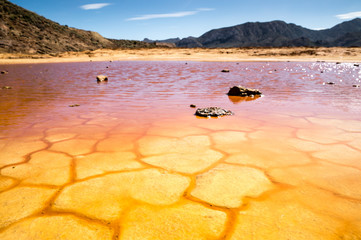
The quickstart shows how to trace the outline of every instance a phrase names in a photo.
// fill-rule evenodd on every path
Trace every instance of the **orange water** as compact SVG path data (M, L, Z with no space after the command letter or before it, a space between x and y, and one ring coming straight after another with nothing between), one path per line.
M40 239L58 236L58 226L68 224L61 238L108 239L361 239L361 88L352 87L360 84L361 69L350 63L267 63L139 62L91 62L87 63L72 63L0 66L10 72L0 76L0 87L10 85L13 89L0 89L0 239ZM190 103L200 107L217 106L233 111L233 116L205 119L194 116L195 109L189 107ZM264 95L259 98L227 97L226 92L234 85L260 89ZM109 77L109 83L97 84L95 77L103 73ZM221 73L224 68L230 69L230 73ZM40 231L44 231L43 235L35 235Z

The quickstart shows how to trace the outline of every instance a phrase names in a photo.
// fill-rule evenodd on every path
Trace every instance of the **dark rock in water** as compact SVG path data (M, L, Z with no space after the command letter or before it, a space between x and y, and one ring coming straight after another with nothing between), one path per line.
M353 87L358 88L360 88L360 85L358 85L354 84Z
M334 85L336 83L332 82L327 82L326 84L330 85Z
M3 74L7 74L9 72L7 71L1 71L0 73Z
M230 87L229 93L228 91L227 95L232 96L239 96L243 97L250 96L261 95L262 93L257 89L253 89L245 88L241 86L235 86L231 88Z
M197 109L195 114L196 116L207 117L216 117L228 115L233 115L233 112L217 107L209 107L207 108L199 108Z
M69 105L69 107L79 107L81 105L77 104L71 104L73 105Z
M2 89L11 89L13 88L9 86L6 86L2 87Z
M341 64L341 62L336 62L336 64Z
M227 73L231 71L228 69L223 69L221 72Z
M101 82L108 81L108 77L104 75L98 75L97 78L97 82Z
M192 108L196 108L196 105L192 104L189 106Z
M359 64L354 64L355 67L359 67Z

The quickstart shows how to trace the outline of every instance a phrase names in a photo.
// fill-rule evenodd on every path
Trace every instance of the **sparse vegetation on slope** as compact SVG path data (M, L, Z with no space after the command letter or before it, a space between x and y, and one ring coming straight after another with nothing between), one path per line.
M104 48L114 49L117 48L137 48L154 47L155 44L138 41L106 39L96 32L82 30L61 25L37 14L20 7L6 0L0 0L0 52L12 53L43 54L53 54L71 51L75 52L89 50L94 50Z

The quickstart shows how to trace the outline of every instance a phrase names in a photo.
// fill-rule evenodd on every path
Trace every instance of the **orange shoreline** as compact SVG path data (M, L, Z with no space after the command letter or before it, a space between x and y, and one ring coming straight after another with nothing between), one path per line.
M267 61L300 61L309 62L316 61L339 62L361 62L361 48L343 48L339 47L329 48L312 48L298 47L296 48L238 48L216 49L208 49L196 48L192 49L174 48L135 49L123 49L117 50L101 49L93 51L60 53L52 56L48 55L12 54L4 53L0 53L0 64L16 64L39 63L76 62L101 61L202 61L225 62L242 62L259 61L263 62Z

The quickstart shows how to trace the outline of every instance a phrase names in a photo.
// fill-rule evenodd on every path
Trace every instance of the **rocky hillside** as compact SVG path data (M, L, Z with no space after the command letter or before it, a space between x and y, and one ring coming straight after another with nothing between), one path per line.
M304 46L324 46L328 47L335 46L349 47L354 46L361 46L360 38L361 26L361 19L357 18L356 19L339 24L330 29L317 31L308 29L294 24L289 24L282 21L276 21L260 23L259 22L251 23L247 23L231 27L216 29L210 31L197 38L191 37L182 39L175 44L179 47L204 47L208 48L227 47L281 47Z
M18 6L6 0L0 0L0 52L15 53L34 53L47 54L71 51L76 51L93 50L101 48L137 48L154 46L154 44L138 41L106 39L96 32L86 31L65 26L59 24Z

